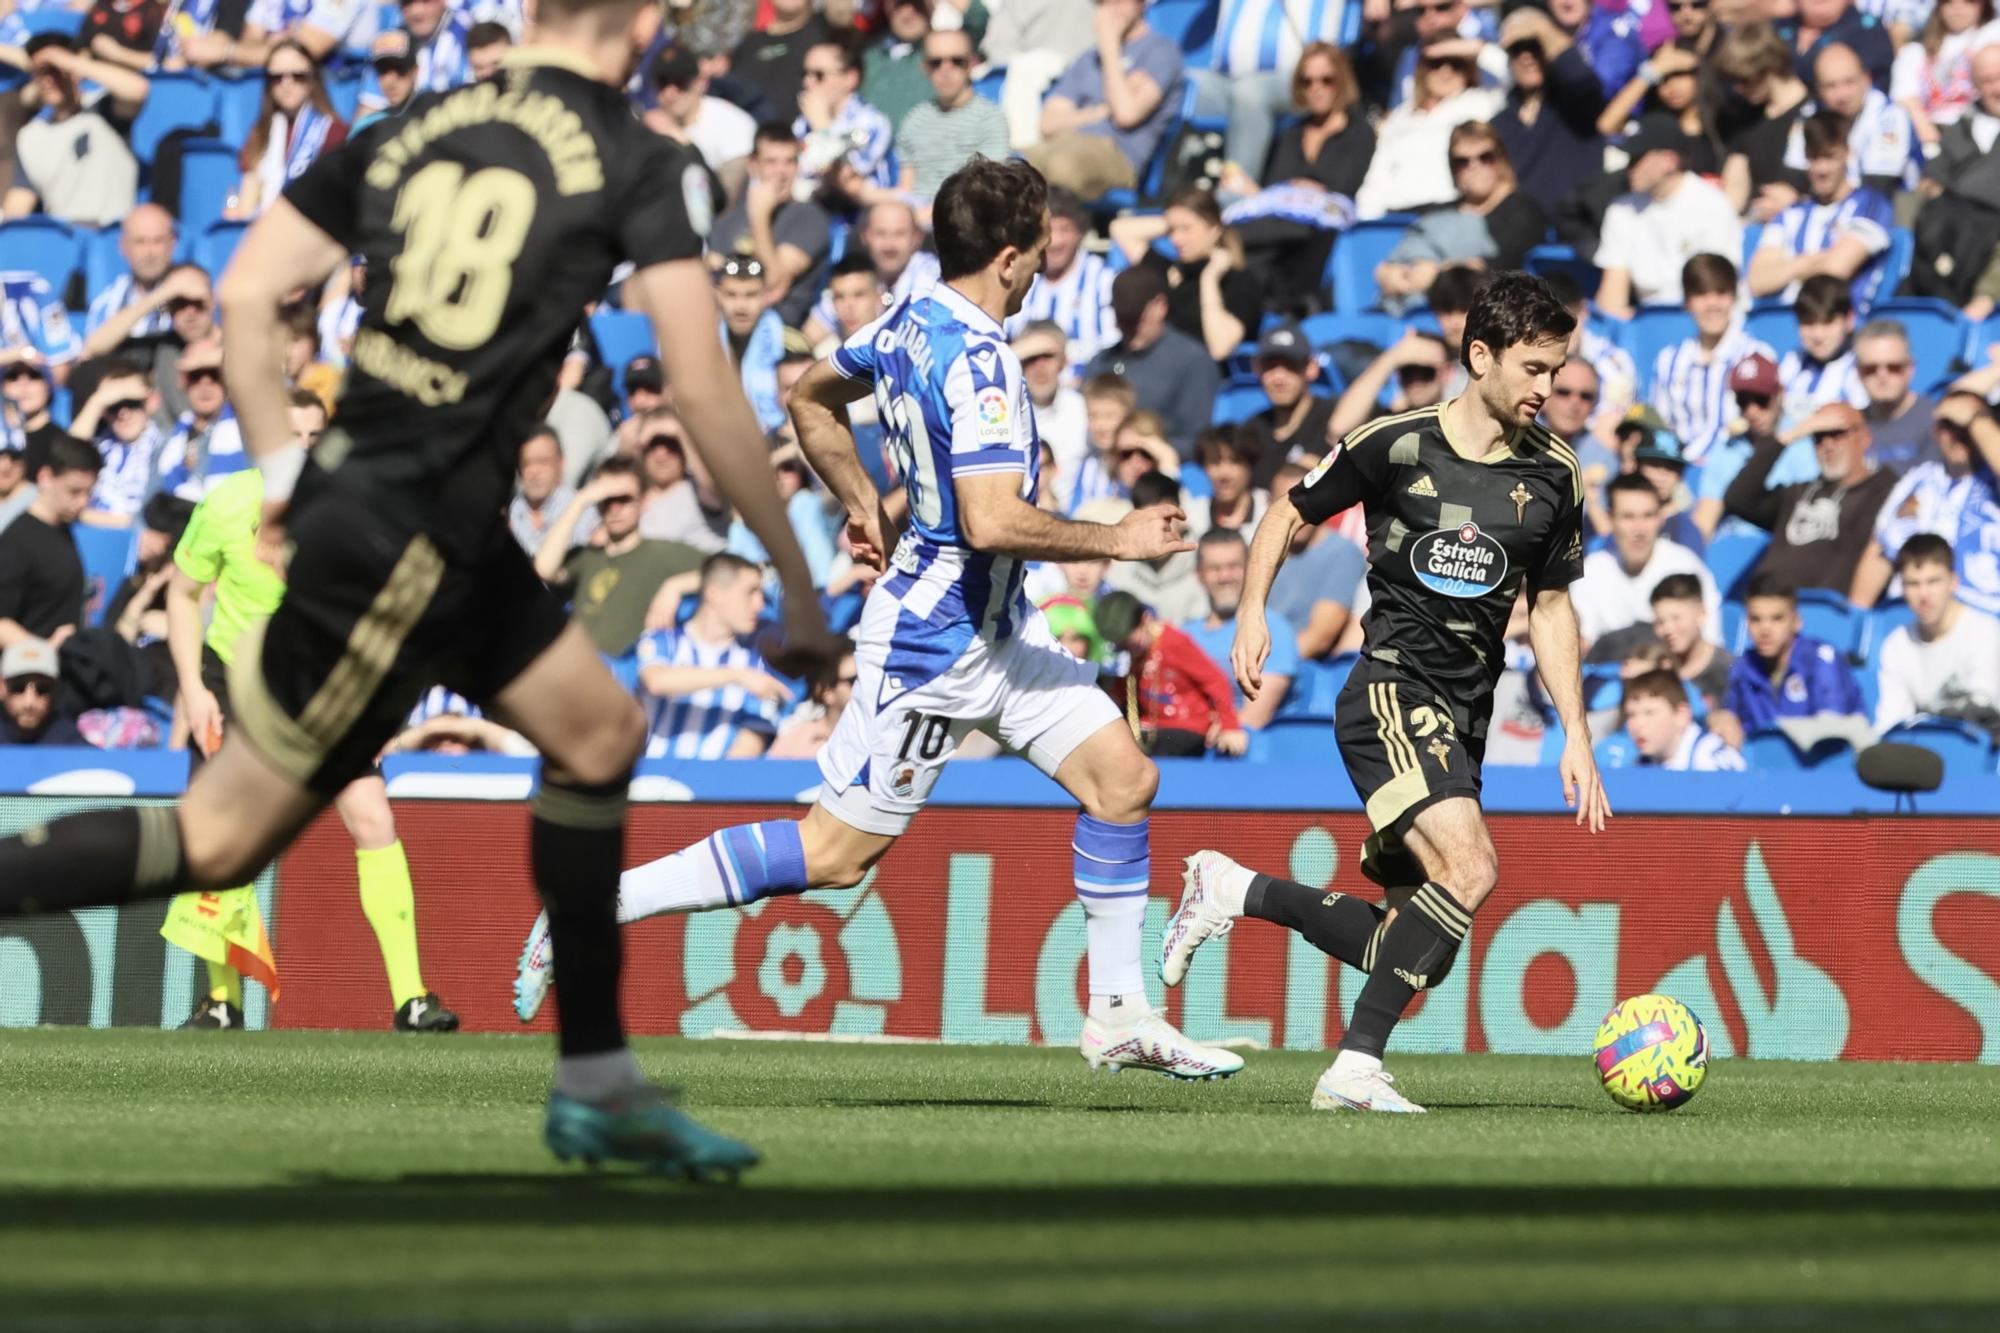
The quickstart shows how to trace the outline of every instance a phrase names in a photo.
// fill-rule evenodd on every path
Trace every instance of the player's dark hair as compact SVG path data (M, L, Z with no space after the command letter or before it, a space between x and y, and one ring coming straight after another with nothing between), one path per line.
M758 124L754 132L753 149L768 144L779 144L798 147L799 139L793 128L793 122L773 119Z
M1738 272L1735 264L1726 257L1711 253L1701 253L1691 257L1683 266L1682 281L1684 296L1706 295L1727 293L1734 294L1738 286Z
M1654 669L1639 674L1625 684L1623 695L1626 705L1641 698L1656 698L1667 702L1670 707L1677 708L1691 705L1684 683L1672 670Z
M1141 509L1162 504L1178 504L1181 497L1180 482L1155 468L1136 478L1131 487L1131 501L1134 508Z
M473 24L468 30L465 43L467 49L479 49L498 44L511 45L513 41L512 34L505 25L492 21L483 21Z
M1774 598L1784 600L1795 608L1798 600L1795 586L1782 575L1766 570L1755 575L1748 584L1745 595L1745 602L1763 598Z
M1032 248L1043 235L1048 187L1040 172L1022 160L997 161L975 154L966 164L950 175L940 188L933 205L933 229L942 280L948 281L981 271L1009 246L1024 251Z
M829 280L860 274L865 275L880 282L872 257L860 246L851 246L831 268Z
M1497 360L1511 346L1552 341L1566 342L1577 323L1542 278L1516 270L1499 272L1478 288L1468 312L1460 355L1461 362L1470 370L1469 348L1474 341L1484 344Z
M1649 603L1656 606L1665 601L1706 602L1698 577L1685 573L1676 573L1661 579L1650 594Z
M43 469L54 477L77 472L85 472L95 475L102 470L102 458L93 444L65 434L56 437L50 444Z
M732 579L744 572L756 573L759 567L743 557L727 551L711 554L700 566L700 585L704 590Z
M1558 269L1545 275L1545 280L1558 301L1567 308L1583 303L1585 298L1581 287L1572 274L1565 270Z
M1896 573L1901 574L1918 565L1929 564L1940 565L1948 570L1955 569L1955 558L1952 546L1943 536L1923 531L1909 538L1898 551L1895 562Z
M1851 124L1850 118L1835 111L1822 109L1805 118L1802 123L1802 135L1805 154L1809 160L1829 156L1838 151L1846 151Z
M1443 268L1434 280L1427 297L1433 314L1470 312L1481 285L1481 276L1477 271L1461 265Z
M1612 498L1620 494L1635 494L1644 495L1659 504L1659 492L1650 481L1641 474L1635 472L1621 474L1613 479L1606 487L1608 507Z
M1818 274L1804 280L1793 303L1798 324L1824 324L1851 315L1854 311L1849 281L1830 274Z

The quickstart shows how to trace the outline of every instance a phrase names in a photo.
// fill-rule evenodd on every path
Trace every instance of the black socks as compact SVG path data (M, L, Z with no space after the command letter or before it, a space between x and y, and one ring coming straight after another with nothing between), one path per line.
M1245 895L1245 914L1279 924L1299 933L1320 950L1363 972L1371 970L1384 910L1369 902L1350 895L1331 893L1257 873Z
M1341 1049L1380 1058L1392 1030L1418 992L1443 980L1471 923L1471 913L1440 885L1427 882L1414 894L1382 936L1369 977L1357 999Z
M171 896L186 886L188 877L176 809L168 806L127 806L81 813L31 827L14 837L0 840L0 915L33 915Z
M617 896L622 867L628 777L591 788L544 782L535 799L531 841L532 869L548 915L559 998L559 1051L564 1056L588 1055L621 1049L625 1041L619 1002L622 945L617 916Z

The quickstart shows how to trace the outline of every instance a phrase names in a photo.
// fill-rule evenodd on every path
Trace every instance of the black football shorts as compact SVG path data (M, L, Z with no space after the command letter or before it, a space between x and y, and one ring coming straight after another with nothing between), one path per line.
M1447 796L1481 797L1484 738L1463 735L1462 718L1428 689L1391 667L1364 656L1355 666L1337 701L1335 726L1338 745L1351 780L1362 799L1372 828L1402 838L1419 812Z

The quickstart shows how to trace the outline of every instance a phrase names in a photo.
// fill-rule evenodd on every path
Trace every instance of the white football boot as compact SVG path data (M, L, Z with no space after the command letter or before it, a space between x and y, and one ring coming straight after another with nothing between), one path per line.
M1181 1080L1198 1081L1228 1078L1243 1069L1243 1059L1231 1051L1199 1045L1177 1030L1161 1013L1152 1012L1126 1026L1113 1026L1091 1016L1085 1019L1079 1049L1092 1071L1103 1069L1115 1074L1122 1069L1150 1070Z
M553 953L547 914L544 910L536 919L527 937L517 962L517 976L514 983L514 1005L518 1020L524 1024L533 1021L545 1001L553 979Z
M1317 1081L1310 1102L1312 1108L1318 1110L1352 1110L1404 1114L1425 1114L1427 1109L1409 1100L1395 1089L1393 1076L1379 1067L1366 1070L1352 1070L1337 1074L1334 1067L1329 1067Z
M1205 941L1227 934L1244 909L1245 896L1255 873L1216 851L1203 849L1184 859L1183 895L1176 913L1169 919L1163 934L1159 970L1163 982L1171 988L1184 979L1195 950Z

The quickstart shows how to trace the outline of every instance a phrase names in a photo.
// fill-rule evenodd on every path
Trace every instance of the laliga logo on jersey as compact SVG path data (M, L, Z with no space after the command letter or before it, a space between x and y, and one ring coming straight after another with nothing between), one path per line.
M1438 529L1420 536L1409 548L1412 570L1423 586L1448 597L1474 600L1495 590L1504 580L1509 567L1507 553L1497 540L1483 533L1476 524L1468 521L1453 529Z

